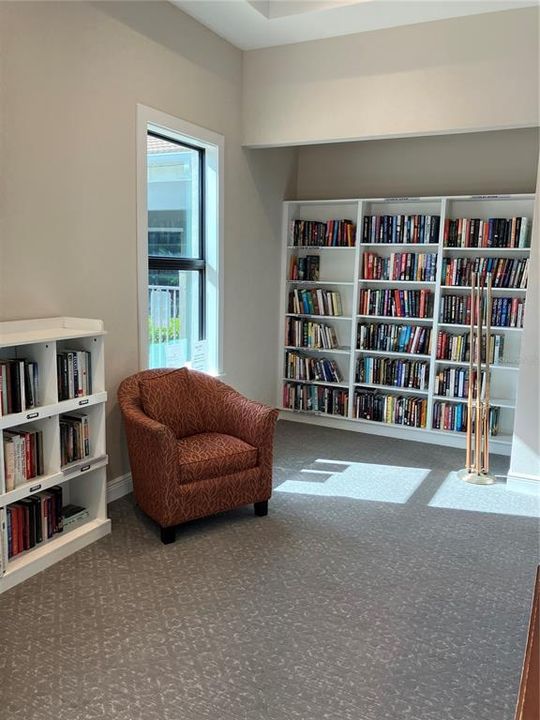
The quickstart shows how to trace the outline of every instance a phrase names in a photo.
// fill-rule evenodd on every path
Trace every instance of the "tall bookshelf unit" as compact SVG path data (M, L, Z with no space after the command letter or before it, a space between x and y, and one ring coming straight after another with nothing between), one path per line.
M441 318L442 303L447 295L467 296L471 293L468 287L447 286L443 280L443 262L448 258L529 258L534 202L534 194L509 195L463 196L289 201L284 203L283 211L280 336L277 402L285 418L374 434L465 448L465 432L433 428L435 410L439 402L466 404L466 399L438 396L435 391L435 375L443 369L467 369L468 362L438 359L437 340L440 331L459 336L468 333L468 325L444 322ZM504 340L503 358L491 369L491 407L498 407L498 432L490 438L491 452L508 456L511 450L520 355L522 329L518 327L493 327L492 334L500 334ZM444 239L445 219L476 218L486 221L495 218L527 217L528 221L528 247L448 247ZM438 235L429 243L362 243L364 217L384 215L428 215L440 217ZM396 396L426 399L425 427L415 427L355 417L355 392L362 389ZM431 343L428 351L421 353L377 351L360 348L357 342L361 325L377 323L423 326L431 328ZM362 290L366 289L425 290L431 293L433 312L426 318L389 317L358 312ZM429 372L426 386L422 389L357 382L357 362L362 357L401 358L426 363ZM375 253L380 257L388 258L391 253L429 253L436 256L433 281L381 280L364 279L363 265L365 253ZM349 219L357 226L355 247L294 245L290 225L295 220L327 221ZM312 385L341 389L348 393L348 408L345 416L310 410L285 408L284 387ZM331 290L340 292L342 308L341 316L318 316L291 312L288 293L298 288ZM337 346L332 349L309 349L288 344L287 323L294 319L322 323L333 328L337 339ZM287 354L292 352L306 357L331 359L340 370L340 382L294 380L287 376ZM319 276L317 281L292 281L290 275L292 258L315 254L319 259ZM517 298L525 302L526 288L495 288L493 297Z
M106 511L106 466L108 461L105 444L105 405L107 398L104 373L104 330L102 321L64 317L44 319L0 322L0 357L2 361L23 359L38 363L39 393L37 406L20 412L0 415L0 501L1 537L0 592L4 591L109 533L112 527ZM35 496L61 485L63 505L72 504L84 507L88 512L88 516L67 529L8 559L8 537L7 506ZM6 486L6 472L4 460L4 435L14 429L21 431L42 431L43 473L7 491ZM57 353L69 350L87 351L91 360L91 393L60 402L57 375ZM70 413L84 413L88 418L90 446L89 455L82 460L61 465L60 416Z

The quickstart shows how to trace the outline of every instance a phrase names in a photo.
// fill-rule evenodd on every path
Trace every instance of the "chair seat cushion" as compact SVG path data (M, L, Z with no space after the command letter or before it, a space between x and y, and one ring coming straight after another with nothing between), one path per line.
M227 475L257 467L258 453L257 449L236 437L224 434L210 432L197 434L182 438L177 443L181 483L188 483Z

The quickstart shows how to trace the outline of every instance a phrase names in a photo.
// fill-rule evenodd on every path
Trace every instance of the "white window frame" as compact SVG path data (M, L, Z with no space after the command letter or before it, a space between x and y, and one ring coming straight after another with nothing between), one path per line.
M217 133L142 104L137 104L137 259L139 366L141 370L148 369L148 229L147 184L148 173L147 160L147 132L153 131L177 141L205 149L205 254L207 262L206 283L205 323L208 352L208 372L215 375L223 373L223 246L224 216L223 179L224 137Z

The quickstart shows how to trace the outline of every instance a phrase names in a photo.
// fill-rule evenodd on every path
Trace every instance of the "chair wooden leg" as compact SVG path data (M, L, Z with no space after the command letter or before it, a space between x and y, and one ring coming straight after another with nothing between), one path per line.
M170 544L175 542L176 536L176 526L170 527L161 527L161 540L163 544Z
M258 502L254 503L254 507L255 515L260 517L265 516L268 514L268 500L260 502Z

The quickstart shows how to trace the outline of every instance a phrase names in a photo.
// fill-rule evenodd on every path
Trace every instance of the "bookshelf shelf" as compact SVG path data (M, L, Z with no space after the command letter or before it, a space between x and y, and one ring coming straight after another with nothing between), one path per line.
M44 542L35 548L24 552L8 562L7 568L2 580L3 585L2 592L25 580L44 569L105 536L111 532L110 520L96 518L83 523Z
M362 284L371 285L389 286L398 288L402 287L429 288L435 287L436 283L428 281L395 280L361 279L358 281Z
M531 247L510 247L513 242L527 245L534 213L534 194L462 196L292 201L285 202L283 207L282 300L277 403L283 408L283 383L299 382L285 377L285 349L334 359L344 380L338 384L321 383L348 391L348 417L311 411L285 410L298 420L386 435L465 448L465 432L433 429L434 415L439 423L440 402L458 403L464 400L436 395L435 388L444 387L444 372L468 370L468 363L436 358L439 334L468 335L469 325L441 321L444 302L447 314L451 295L463 296L470 292L470 287L445 285L447 264L455 258L508 258L508 262L518 263L530 255ZM491 365L492 405L500 408L498 433L489 440L492 453L510 454L521 351L521 327L493 326L493 335L501 335L499 364ZM344 316L289 314L289 295L293 290L311 286L314 292L328 285L341 294ZM335 331L339 345L335 350L286 346L286 322L292 318L303 318L330 325ZM408 417L425 420L425 427L356 418L358 397L365 414L371 401L362 392L371 389L377 396L395 398L402 394ZM369 357L392 376L376 375L393 379L405 369L415 373L429 373L427 390L356 382L357 363ZM302 221L294 226L295 238L303 237L306 226L317 226L322 238L335 228L337 220L348 220L356 226L355 247L335 247L291 244L292 223ZM311 261L320 271L318 281L289 281L289 272L300 252L320 257ZM515 303L527 302L526 288L497 288L493 292L503 319L515 311ZM421 344L422 353L399 352L411 336L413 332L431 332L429 351ZM446 245L446 239L473 245L482 231L491 244L498 242L509 247L457 247ZM430 281L373 279L370 275L418 276L417 268L423 268ZM361 326L373 347L395 347L394 351L358 348ZM407 312L418 312L427 298L428 317L404 317ZM369 305L372 309L396 312L395 316L362 313ZM510 223L499 220L487 222L492 218L516 218ZM394 242L365 242L369 239L391 240ZM395 408L393 400L383 404L385 408ZM395 418L400 419L403 408L399 405ZM463 218L475 219L473 223L458 221ZM420 258L420 253L431 254L431 258ZM424 343L422 333L415 342ZM366 253L376 256L365 261ZM410 242L424 239L429 242Z
M288 245L287 248L288 250L311 251L355 251L357 247L353 246L320 246L298 245Z
M490 401L491 407L499 407L507 409L515 409L515 403L513 400L491 397ZM450 397L437 395L433 395L433 399L445 402L458 403L467 403L467 398L454 397Z
M388 391L394 393L412 394L414 395L425 396L429 395L427 390L421 390L408 387L401 387L389 385L369 383L363 383L355 382L353 386L358 387Z
M367 349L356 349L355 352L359 354L364 354L384 357L407 358L411 358L425 360L430 361L431 355L406 352L382 351L373 350Z
M496 288L492 288L492 293L494 296L499 295L526 295L526 288L510 288L498 287ZM462 286L442 285L441 288L443 291L456 292L471 292L471 286Z
M299 410L288 408L281 407L282 412L290 413L294 415L301 415L315 417L321 417L330 418L338 420L345 420L348 418L343 415L328 413L320 411L310 410Z
M344 347L329 349L331 348L313 348L294 346L284 346L286 350L300 351L307 352L325 353L334 354L343 354L350 355L350 348Z
M370 322L372 321L391 322L407 323L424 324L433 324L433 318L411 317L398 317L379 315L357 315L356 317L359 319L364 319Z
M490 445L500 446L510 448L512 443L512 435L508 434L499 434L490 436ZM458 437L465 436L465 433L460 431L455 430L435 429L430 429L431 434L449 437ZM510 454L507 452L503 452L502 454Z
M470 326L469 325L453 323L447 323L439 322L438 325L439 328L451 329L464 330L469 330ZM498 326L492 325L492 333L498 333L499 331L514 332L521 332L523 328L519 327Z
M494 256L527 256L530 252L530 247L520 248L506 248L500 247L482 248L472 247L464 248L444 246L443 250L445 254L466 255L476 255L489 257Z
M105 404L107 400L104 373L104 330L102 321L63 317L32 320L0 322L0 519L0 593L110 532L110 524L106 512ZM62 532L62 508L69 504L81 507L81 518ZM80 460L61 466L69 436L70 458L79 456ZM39 387L34 381L36 364Z
M303 280L288 280L287 282L290 284L296 285L327 286L352 286L355 284L353 282L337 280L321 280L317 281Z
M414 250L421 251L427 251L436 252L439 248L439 243L360 243L360 248L371 249L376 248L377 250L382 249L390 249L395 252L402 248L408 251Z
M324 320L341 320L348 321L352 320L352 316L336 315L326 315L304 314L290 313L286 313L286 317L309 318Z
M303 380L292 378L283 377L283 382L303 384L307 385L326 386L338 388L343 388L347 389L349 387L347 383L326 381Z

